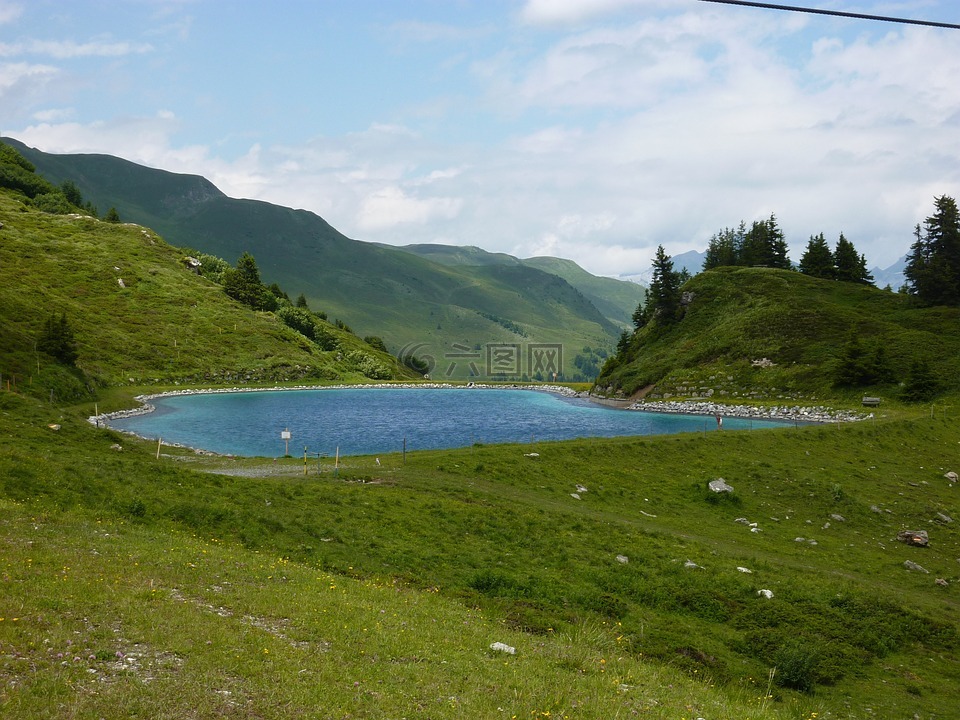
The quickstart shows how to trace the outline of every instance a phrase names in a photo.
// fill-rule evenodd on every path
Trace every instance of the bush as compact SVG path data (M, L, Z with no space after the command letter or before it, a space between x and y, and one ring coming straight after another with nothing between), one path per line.
M40 211L52 214L67 214L76 211L77 208L72 206L62 192L56 191L51 193L37 194L30 203Z

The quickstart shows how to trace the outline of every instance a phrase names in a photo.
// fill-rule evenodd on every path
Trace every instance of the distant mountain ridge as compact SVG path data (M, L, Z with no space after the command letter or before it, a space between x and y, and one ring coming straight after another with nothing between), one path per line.
M6 137L2 140L18 149L51 182L73 181L86 199L102 210L115 206L122 218L155 229L169 243L235 261L245 251L254 255L265 283L277 282L292 297L302 293L311 307L348 324L359 335L380 335L392 352L400 354L414 347L434 360L434 372L459 378L476 370L519 378L534 369L523 361L530 346L546 344L557 348L558 371L571 378L577 375L575 356L586 349L611 349L642 295L642 288L625 282L596 278L572 263L526 262L473 248L420 252L363 242L345 236L316 214L259 201L229 198L205 178L152 169L109 155L47 154ZM510 367L490 365L491 347L516 346L515 361ZM472 364L452 360L468 352L476 361Z

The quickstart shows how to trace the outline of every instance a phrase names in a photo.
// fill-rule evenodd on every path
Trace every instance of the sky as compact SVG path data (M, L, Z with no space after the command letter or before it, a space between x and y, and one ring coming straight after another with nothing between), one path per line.
M712 234L775 214L797 262L811 235L822 233L832 245L842 231L873 267L888 267L908 251L916 225L932 214L934 197L960 194L960 31L684 0L124 0L0 0L0 133L51 153L106 153L168 171L204 175L228 195L314 211L350 238L399 245L422 243L470 245L523 257L543 255L570 258L597 276L645 275L658 244L670 255L705 249ZM793 4L823 9L960 24L960 4L953 0L807 0Z

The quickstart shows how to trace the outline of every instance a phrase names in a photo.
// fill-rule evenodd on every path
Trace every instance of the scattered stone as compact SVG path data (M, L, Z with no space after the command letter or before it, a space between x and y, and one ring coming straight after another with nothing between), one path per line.
M110 450L118 451L118 452L123 450L122 446L117 443L115 443L110 446Z
M772 599L774 595L772 591L768 589L761 589L757 591L758 596L768 599Z
M750 525L750 521L746 518L745 517L735 518L735 522L746 525Z
M48 428L54 431L58 431L62 428L60 424L50 424L49 423Z
M938 512L935 521L945 524L953 523L953 518L941 512Z
M576 488L576 489L578 493L585 493L589 490L587 488L577 483Z
M699 565L688 559L684 562L684 567L692 569L704 569L703 567Z
M929 541L927 532L924 530L912 531L914 530L905 530L898 533L897 540L907 544L922 547L928 546Z
M737 569L739 572L748 574L752 574L752 570L749 569L744 567L738 566Z
M915 572L920 572L926 574L930 572L918 564L910 560L906 560L904 563L904 566L907 570Z
M841 515L837 514L831 514L829 517L833 520L839 522L845 522L845 518Z
M945 587L949 584L947 580L943 578L937 578L935 581L936 584L940 586Z
M579 494L577 493L571 493L571 497L575 499L580 500L581 498Z
M758 527L751 527L751 532L753 533L757 533L761 532L761 529Z
M951 482L954 483L958 481L958 475L955 471L949 471L943 476Z
M539 457L539 453L533 452L529 453L524 453L524 457L534 458L538 458Z
M827 523L826 521L822 527L823 530L829 529L831 525L829 521Z
M118 278L118 284L120 288L126 288L126 286L122 278Z
M802 537L796 537L794 541L799 543L800 542L806 542L806 539Z
M621 563L622 564L626 564L629 562L629 558L627 556L623 555L617 555L616 558L617 562Z
M516 649L513 647L501 642L495 642L490 645L490 649L494 651L513 655L516 654Z
M807 542L812 546L817 546L818 544L819 543L815 540L812 539Z
M708 486L711 491L718 493L731 493L734 491L733 487L727 484L723 478L719 478L710 482Z
M870 505L870 510L878 514L882 513L882 511L879 507L875 505Z

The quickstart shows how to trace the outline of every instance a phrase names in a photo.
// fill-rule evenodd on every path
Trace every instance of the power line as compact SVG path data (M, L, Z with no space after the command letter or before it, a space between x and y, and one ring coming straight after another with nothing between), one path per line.
M943 28L954 29L960 29L960 24L955 24L931 21L920 20L847 12L818 9L758 2L750 2L743 0L702 0L700 1L778 10L790 11L850 18L872 20Z

